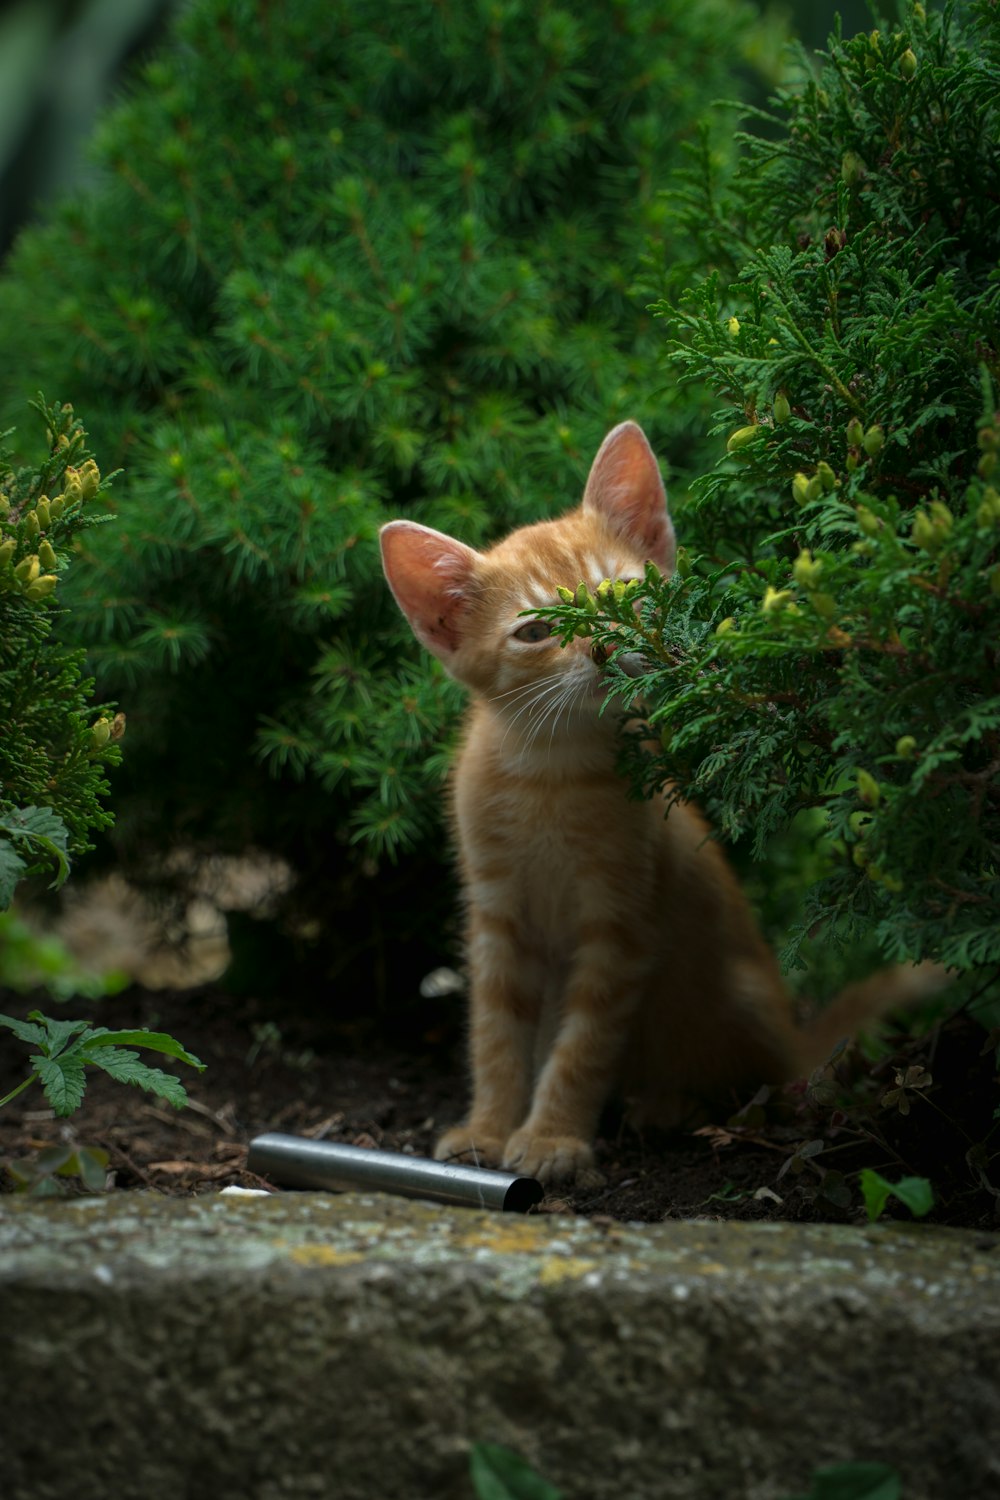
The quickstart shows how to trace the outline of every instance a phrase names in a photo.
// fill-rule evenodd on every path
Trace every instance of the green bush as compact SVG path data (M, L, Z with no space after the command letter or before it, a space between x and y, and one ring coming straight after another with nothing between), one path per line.
M798 831L800 912L784 957L792 962L805 932L819 930L857 946L871 933L889 960L935 958L966 971L1000 963L1000 411L1000 34L995 3L976 3L933 12L908 4L905 23L832 43L822 67L782 94L745 142L741 170L722 190L704 164L688 174L683 215L700 236L701 273L683 289L669 288L658 309L672 334L668 358L673 377L707 383L719 401L714 431L729 437L714 469L693 472L677 529L687 544L674 580L648 579L635 640L652 665L640 683L661 748L655 756L631 745L630 768L640 788L676 778L733 840L750 834L760 856L778 831ZM596 633L618 616L631 631L633 616L609 597ZM561 610L567 630L586 623L585 611ZM616 691L635 691L619 672Z
M98 143L106 185L23 239L0 286L0 351L18 378L85 392L101 447L128 467L114 500L120 523L89 542L74 581L72 622L100 679L130 711L130 757L116 794L118 847L134 871L147 876L171 843L230 852L259 847L287 856L302 878L293 899L301 918L311 904L337 936L344 967L388 936L441 942L430 890L442 891L441 747L460 701L454 687L420 658L381 579L375 537L380 522L401 511L474 542L559 508L576 496L599 437L620 416L638 416L674 454L692 442L692 399L659 395L650 387L657 330L630 289L647 242L679 254L679 228L667 228L659 192L708 102L725 91L758 24L743 0L586 0L572 7L491 0L443 9L424 0L307 0L279 7L196 0L180 19L174 45L149 65L130 99L108 117Z
M67 877L71 859L89 848L88 835L112 822L100 799L108 792L104 768L118 763L123 718L93 703L93 682L84 675L83 650L66 648L55 630L66 588L65 571L72 551L95 521L108 519L94 514L101 487L100 474L86 444L86 434L69 406L36 407L47 426L48 454L38 467L12 468L8 451L0 447L0 912L8 908L18 882L30 875L45 875L57 887Z

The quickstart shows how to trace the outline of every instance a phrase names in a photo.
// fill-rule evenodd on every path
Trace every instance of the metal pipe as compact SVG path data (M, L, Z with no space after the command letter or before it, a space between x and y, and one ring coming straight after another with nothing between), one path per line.
M544 1190L538 1180L510 1173L417 1157L402 1153L313 1140L273 1131L250 1141L247 1169L289 1187L328 1189L337 1191L376 1190L412 1197L427 1198L450 1204L525 1213L542 1199Z

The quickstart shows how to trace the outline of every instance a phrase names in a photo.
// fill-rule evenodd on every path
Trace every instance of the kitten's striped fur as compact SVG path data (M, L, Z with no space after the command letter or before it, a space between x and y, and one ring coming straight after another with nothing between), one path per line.
M615 769L615 719L599 712L605 690L586 638L562 647L522 613L557 601L557 587L640 576L647 558L669 573L674 561L674 536L658 465L641 429L628 421L610 432L595 458L581 506L558 519L519 529L483 554L410 521L393 521L382 532L384 569L396 598L417 636L472 693L467 726L453 781L454 813L467 906L473 1098L467 1121L442 1135L435 1154L505 1166L548 1182L571 1176L592 1162L592 1143L602 1105L614 1091L628 1097L634 1119L668 1125L690 1120L743 1086L795 1077L870 1007L866 992L849 994L808 1044L794 1023L786 987L724 857L693 806L675 803L666 819L663 800L631 802Z

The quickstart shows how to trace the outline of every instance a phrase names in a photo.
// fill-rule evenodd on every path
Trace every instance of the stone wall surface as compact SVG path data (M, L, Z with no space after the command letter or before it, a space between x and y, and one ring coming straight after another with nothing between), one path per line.
M133 1193L56 1203L5 1198L0 1210L0 1492L10 1500L275 1500L472 1500L467 1449L477 1439L504 1443L520 1452L571 1500L773 1500L806 1492L815 1466L852 1459L881 1459L900 1468L905 1500L988 1500L1000 1491L1000 1239L915 1226L836 1227L691 1222L632 1227L570 1218L490 1215L377 1196L304 1194L179 1200Z

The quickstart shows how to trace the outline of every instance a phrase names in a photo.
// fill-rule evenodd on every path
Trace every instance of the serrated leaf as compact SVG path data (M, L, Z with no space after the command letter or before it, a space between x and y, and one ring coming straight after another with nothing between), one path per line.
M55 1056L63 1052L72 1039L88 1031L87 1021L76 1020L72 1021L60 1021L47 1016L36 1009L29 1013L29 1020L36 1022L44 1028L45 1035L41 1044L49 1056Z
M181 1108L187 1103L187 1093L180 1081L172 1075L144 1063L137 1053L122 1049L106 1048L87 1056L87 1061L118 1081L139 1087L164 1099L176 1108Z
M35 1056L30 1059L31 1065L40 1078L45 1094L56 1114L64 1118L73 1113L81 1104L86 1088L84 1061L76 1050L54 1058Z
M478 1500L561 1500L562 1493L537 1474L523 1458L504 1446L491 1443L476 1443L470 1453L470 1473Z
M27 871L27 865L23 858L17 854L8 838L0 833L0 911L7 909L12 901L16 887Z
M105 1028L94 1028L85 1039L84 1045L87 1052L97 1048L112 1046L140 1046L178 1059L202 1072L206 1065L168 1034L141 1029L112 1031Z
M41 1045L47 1041L47 1033L45 1029L37 1024L29 1021L23 1021L0 1013L0 1026L8 1028L20 1040L33 1045Z
M69 874L68 844L69 836L65 823L50 807L29 806L24 808L9 809L0 816L0 834L16 842L26 842L56 863L57 873L51 887L55 889L63 883Z

